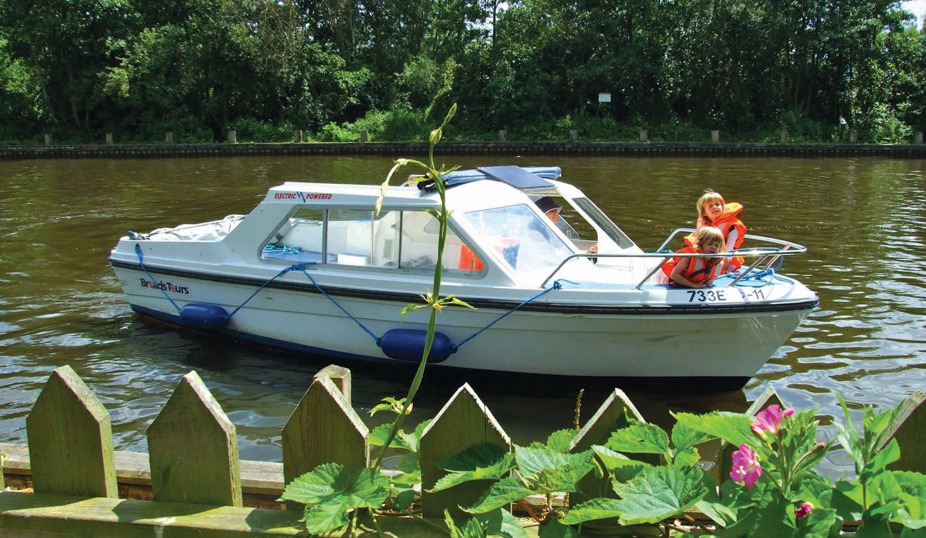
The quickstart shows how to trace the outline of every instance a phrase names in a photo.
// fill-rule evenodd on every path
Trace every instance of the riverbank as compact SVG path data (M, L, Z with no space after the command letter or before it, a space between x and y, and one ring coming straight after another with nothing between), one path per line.
M456 142L448 141L441 144L441 151L450 154L554 155L575 156L676 156L771 157L821 157L868 156L921 159L926 157L926 144L889 145L867 144L776 144L711 142L707 143L541 142ZM0 147L0 160L18 160L64 158L133 158L274 155L376 155L406 155L423 154L428 151L428 144L423 142L361 142L357 143L227 143L205 144L137 144L10 146Z

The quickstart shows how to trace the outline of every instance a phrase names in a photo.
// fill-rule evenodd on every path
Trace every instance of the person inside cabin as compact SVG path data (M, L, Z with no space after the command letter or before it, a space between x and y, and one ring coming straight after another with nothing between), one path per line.
M720 230L724 238L725 251L730 252L741 247L747 231L746 226L739 220L739 216L743 209L742 203L734 202L726 203L722 195L708 188L697 201L698 216L696 222L696 228L709 227L714 227ZM723 258L724 272L737 270L744 264L744 257L737 256ZM686 237L686 243L691 238L693 234Z
M562 208L552 197L545 196L536 200L535 203L540 210L544 213L555 226L559 221ZM599 245L595 244L586 251L588 253L597 253ZM592 259L593 261L597 261L597 259Z
M666 278L663 282L667 283L671 286L679 286L691 288L703 288L711 286L713 280L725 272L723 260L728 258L694 257L674 257L663 264L661 271ZM682 254L714 254L724 252L725 248L723 233L717 228L710 226L703 226L686 239L686 246L675 253Z

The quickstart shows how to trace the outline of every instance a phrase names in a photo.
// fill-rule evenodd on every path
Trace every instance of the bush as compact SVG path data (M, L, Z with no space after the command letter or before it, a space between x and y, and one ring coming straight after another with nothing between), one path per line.
M230 130L235 130L238 141L257 142L291 142L294 138L294 129L292 125L287 123L277 124L269 123L260 121L253 118L239 118L231 123Z

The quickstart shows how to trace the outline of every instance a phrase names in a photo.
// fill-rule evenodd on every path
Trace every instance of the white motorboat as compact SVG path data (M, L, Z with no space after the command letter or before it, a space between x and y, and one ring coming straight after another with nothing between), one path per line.
M450 218L443 258L441 295L452 295L474 307L449 306L441 310L429 361L439 368L577 377L637 378L694 381L699 388L741 388L786 341L818 303L817 295L799 282L777 272L784 259L807 250L789 241L751 235L736 254L747 261L737 273L720 277L707 289L686 289L658 283L654 277L669 256L664 248L692 230L677 229L656 252L644 252L577 188L560 180L560 168L498 166L453 172L443 177ZM403 308L431 290L437 253L439 223L430 213L442 207L433 181L412 181L382 192L378 182L368 185L289 182L273 188L248 215L231 215L222 220L129 234L121 238L108 258L134 312L184 326L304 352L389 365L415 366L421 359L429 312L426 308L402 314ZM554 197L566 210L557 225L548 220L533 201L542 196Z

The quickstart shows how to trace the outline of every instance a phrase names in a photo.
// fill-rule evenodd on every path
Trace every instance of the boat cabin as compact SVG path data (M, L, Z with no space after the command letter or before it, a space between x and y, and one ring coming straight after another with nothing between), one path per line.
M447 207L451 211L443 256L444 273L479 279L495 266L514 281L536 281L550 274L567 258L574 256L568 264L589 269L599 260L585 253L591 245L598 245L599 252L641 252L639 248L588 199L572 186L554 181L559 175L559 168L529 169L514 167L494 167L497 174L512 173L535 183L528 186L514 184L480 171L466 170L445 177ZM260 256L263 261L285 265L304 263L343 267L368 267L406 272L433 271L438 251L439 223L433 214L441 208L437 190L425 183L413 180L406 185L388 188L383 196L381 210L375 211L381 191L379 186L339 185L289 182L270 190L263 202L246 220L256 226L265 226L253 221L275 219L275 224L262 228L273 230L260 247ZM589 236L584 238L562 218L555 226L533 202L541 196L556 196L570 206L570 214L577 214Z

